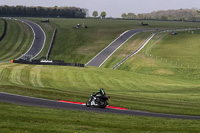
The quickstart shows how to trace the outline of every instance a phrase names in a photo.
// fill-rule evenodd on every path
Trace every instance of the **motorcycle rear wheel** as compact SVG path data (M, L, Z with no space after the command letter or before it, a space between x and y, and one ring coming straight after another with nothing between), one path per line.
M100 107L103 108L104 108L108 105L107 101L101 101Z

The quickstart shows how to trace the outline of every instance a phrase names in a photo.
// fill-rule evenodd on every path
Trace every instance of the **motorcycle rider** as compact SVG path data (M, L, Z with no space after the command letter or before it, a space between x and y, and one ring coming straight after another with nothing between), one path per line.
M97 99L95 100L97 104L100 100L100 99L106 97L106 94L103 88L99 88L101 89L95 94L93 95L96 96ZM98 95L99 94L101 95Z
M108 105L110 104L106 101L109 100L110 100L110 96L106 96L106 94L103 88L99 88L101 89L96 93L95 92L91 95L89 100L86 102L86 106L88 107L92 106L96 106L99 107L104 108Z
M101 96L106 96L106 94L103 88L99 88L101 89L93 96L99 95L97 94L101 94Z

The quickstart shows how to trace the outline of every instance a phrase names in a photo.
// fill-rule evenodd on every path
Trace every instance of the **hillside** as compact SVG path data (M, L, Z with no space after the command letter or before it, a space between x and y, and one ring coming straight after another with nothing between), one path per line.
M188 115L200 115L200 94L199 59L199 31L194 31L193 34L186 32L179 32L174 36L168 33L158 33L139 53L128 60L115 70L111 69L113 65L129 54L149 36L150 32L139 33L122 46L101 68L93 67L78 68L76 67L54 66L30 65L3 63L0 64L0 91L24 95L57 100L59 99L72 101L83 102L87 101L91 93L98 90L102 87L105 89L107 94L111 96L110 105L124 107L134 110L139 110L155 112ZM0 110L4 115L6 120L6 124L0 126L5 128L4 132L13 129L18 128L24 131L23 126L19 124L14 127L12 121L16 119L19 123L22 123L27 126L27 130L33 132L37 130L46 131L64 131L63 127L56 124L65 121L65 126L70 121L69 131L75 131L75 127L79 125L78 130L85 132L93 132L99 129L91 127L96 126L93 121L100 115L102 118L102 123L108 123L108 125L102 125L102 130L105 131L121 132L121 130L129 132L133 130L140 132L148 130L158 132L167 130L172 132L177 130L187 132L199 132L198 121L165 119L146 117L102 114L73 111L55 110L18 106L10 104L1 103L1 107L10 110L7 112L17 112L14 114L8 113L4 110ZM107 20L85 19L52 19L50 23L40 24L40 18L31 19L42 26L47 34L47 40L50 41L52 32L55 27L59 29L51 59L59 59L68 62L78 62L85 63L88 61L123 32L129 29L145 28L137 21L123 20ZM143 21L149 24L149 28L168 29L177 28L200 27L199 23L191 23L156 21ZM72 27L78 23L84 23L89 27L86 29L75 29ZM45 127L29 125L28 122L23 122L24 118L31 123L33 121L40 125L42 122ZM25 112L24 116L19 116L20 112ZM56 125L60 129L56 129L50 125ZM41 116L38 122L38 111ZM49 122L44 123L48 118ZM46 54L44 49L42 54ZM128 124L119 124L119 122ZM20 35L19 39L23 39ZM154 44L158 41L158 45Z
M50 42L54 28L57 28L58 31L57 34L51 57L49 58L56 60L65 60L65 62L81 63L85 64L104 48L121 34L127 30L133 29L148 28L159 28L159 30L163 29L172 28L188 28L197 27L200 25L199 23L185 22L186 23L180 22L157 21L143 21L144 23L148 23L149 27L141 26L141 21L131 20L110 20L88 19L53 19L55 18L50 19L50 23L41 23L41 18L32 19L28 18L29 19L36 22L42 26L46 33L48 42L46 42L46 48L43 48L48 50L48 46ZM89 27L87 28L74 29L73 27L78 24L83 24ZM46 51L41 54L45 58ZM146 36L143 36L143 39L146 39Z

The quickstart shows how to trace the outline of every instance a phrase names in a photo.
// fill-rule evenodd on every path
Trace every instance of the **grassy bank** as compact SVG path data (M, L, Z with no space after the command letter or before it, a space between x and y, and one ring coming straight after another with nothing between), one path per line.
M0 38L2 36L4 29L4 22L1 18L0 20Z
M181 67L190 67L195 68L199 66L200 68L200 62L199 58L200 56L199 50L200 52L200 44L198 43L200 40L199 35L200 37L200 31L187 31L185 32L179 32L178 35L176 35L174 36L169 33L161 40L157 43L159 43L158 45L154 45L154 47L149 50L149 54L158 59L162 59L161 58L169 63L180 66Z
M77 111L58 110L23 106L8 104L4 103L0 103L1 110L0 111L0 128L1 132L12 133L38 133L42 132L55 133L75 133L73 132L80 133L100 133L104 132L115 133L128 132L126 133L138 132L136 133L151 132L159 133L161 132L165 133L170 132L176 133L180 132L189 133L198 133L200 129L199 125L200 121L189 120L169 119L158 118L150 117L130 116L114 114L96 113Z
M25 24L22 23L18 21L12 20L7 19L7 33L4 39L1 41L0 46L0 61L10 61L11 59L15 59L21 56L21 54L23 54L30 48L32 41L33 37L33 33L30 27L29 27Z
M150 75L118 70L102 69L93 67L79 68L70 67L44 66L25 65L13 64L0 64L0 91L32 96L58 100L59 99L75 101L80 102L85 102L88 98L91 93L98 90L101 87L105 88L107 94L111 96L113 100L109 103L114 106L120 106L125 107L130 109L143 110L155 112L159 112L179 114L200 115L199 112L200 108L199 104L200 100L199 95L199 79L193 80L181 78L178 78L175 76L168 77L160 75ZM196 72L200 72L197 69Z
M118 70L122 70L138 72L139 73L155 75L160 75L170 77L174 77L179 76L177 77L181 79L198 80L199 78L199 62L200 64L198 57L200 56L199 53L199 43L198 45L200 32L195 30L193 34L192 33L187 31L188 32L178 32L178 35L172 35L169 33L165 33L157 34L148 44L142 51L125 62L119 67L118 66ZM157 42L158 44L155 43Z

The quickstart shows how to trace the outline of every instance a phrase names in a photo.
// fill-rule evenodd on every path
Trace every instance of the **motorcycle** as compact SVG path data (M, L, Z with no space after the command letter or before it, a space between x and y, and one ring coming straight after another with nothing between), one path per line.
M87 107L93 106L96 107L104 108L108 105L110 104L106 101L110 99L110 97L108 96L102 96L96 95L96 97L94 92L90 97L90 98L86 103L86 107Z

